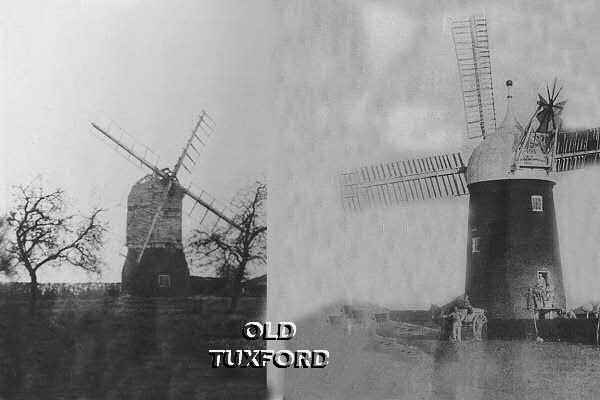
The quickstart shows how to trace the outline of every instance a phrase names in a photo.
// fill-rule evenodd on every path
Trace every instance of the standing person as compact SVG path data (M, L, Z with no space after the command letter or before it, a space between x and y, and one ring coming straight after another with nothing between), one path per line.
M534 297L533 288L529 287L526 294L526 298L527 310L531 310L534 309Z
M554 301L555 293L554 286L549 281L546 287L546 294L547 306L551 308L554 307Z
M535 307L537 309L545 307L546 291L546 281L541 273L538 273L537 281L536 285L534 289Z
M452 334L450 338L452 340L461 341L461 329L462 317L460 313L458 311L458 307L454 306L456 307L453 307L453 312L447 315L444 315L444 318L447 318L452 320Z
M465 294L463 298L463 308L467 308L468 309L472 308L472 305L470 301L469 296Z

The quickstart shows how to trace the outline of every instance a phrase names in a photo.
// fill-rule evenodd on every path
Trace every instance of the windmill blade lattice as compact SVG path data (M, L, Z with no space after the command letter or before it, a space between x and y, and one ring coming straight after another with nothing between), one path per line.
M192 130L192 133L187 142L173 170L174 175L177 175L181 167L189 173L191 173L208 140L212 134L216 124L203 109L196 124Z
M481 137L496 130L496 123L489 43L487 28L487 21L485 15L459 18L451 20L451 26L455 47L462 90L468 138L474 138Z
M158 165L160 156L150 148L136 139L124 129L119 126L114 120L102 112L92 124L89 131L95 136L112 148L125 159L137 167L141 169L145 166L156 172L159 170Z
M341 197L344 210L353 212L357 212L365 208L390 206L402 203L438 198L467 195L468 191L464 174L465 166L460 153L454 153L445 155L379 164L360 168L340 175Z
M582 130L559 132L557 139L557 146L555 158L555 168L556 172L563 172L570 171L600 164L600 127Z
M187 195L184 199L183 210L197 225L202 227L206 230L212 231L218 224L222 222L241 230L235 221L236 214L233 210L231 205L223 201L219 200L200 187L192 183L184 190Z

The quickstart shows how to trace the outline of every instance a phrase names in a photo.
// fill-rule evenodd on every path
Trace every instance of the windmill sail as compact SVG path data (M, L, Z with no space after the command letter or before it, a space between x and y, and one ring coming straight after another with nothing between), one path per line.
M231 226L241 231L243 229L234 221L235 213L230 209L228 205L219 200L194 184L187 188L180 186L181 190L192 200L191 205L186 207L186 213L200 225L207 227L213 227L221 221L224 221ZM193 185L194 192L190 191ZM212 218L208 215L211 214Z
M173 170L173 174L176 176L182 166L188 173L191 173L193 167L196 165L197 159L200 155L207 141L210 137L214 129L215 124L208 114L203 110L197 122L192 131L192 133L187 142Z
M202 197L191 192L180 184L177 179L177 174L181 167L190 172L213 129L215 123L203 110L173 170L157 168L158 156L154 162L147 158L148 154L156 155L146 146L140 145L133 137L111 120L100 122L93 122L91 132L110 145L114 145L115 149L120 154L124 153L125 159L134 160L151 170L153 174L143 179L136 184L145 185L153 180L157 181L143 189L150 195L155 185L164 186L156 200L144 199L144 195L139 196L143 201L135 206L132 210L128 222L128 246L138 251L136 262L140 263L145 252L153 240L165 241L165 237L173 236L177 239L175 244L179 243L180 234L172 235L157 235L157 225L173 225L173 223L167 224L164 216L163 208L167 202L176 201L180 210L182 197L172 195L172 190L186 195L202 206L205 210L202 222L209 213L217 217L217 223L222 219L237 229L242 230L234 221L232 217L225 215L225 208L220 209L216 208L213 201L206 201L206 195ZM175 230L181 231L180 222ZM133 245L134 241L140 245Z
M556 172L561 172L575 170L600 163L600 127L582 130L559 132L557 139L555 161L555 168Z
M139 263L143 256L145 251L149 244L151 239L155 232L155 228L161 216L161 213L166 203L171 190L173 184L173 180L168 180L163 191L162 196L156 207L142 246L140 250L136 261Z
M95 135L109 144L114 144L115 150L124 151L127 159L133 158L148 168L156 175L168 181L168 189L166 189L161 201L156 203L153 214L158 215L162 208L162 204L166 198L172 184L203 207L220 219L225 221L240 230L241 228L233 222L232 217L226 215L223 211L227 207L219 209L213 207L214 199L203 190L200 196L193 194L189 189L182 186L175 178L181 166L189 172L195 163L195 158L191 154L199 155L208 138L211 134L215 123L204 110L198 120L187 143L172 172L167 169L159 169L156 164L158 157L154 163L145 157L149 154L156 155L147 146L141 145L124 130L111 120L101 125L99 122L92 122L92 133L100 132ZM134 141L129 145L123 141L124 135ZM116 130L120 133L118 137L110 132ZM153 228L148 234L149 239L153 230ZM138 150L141 146L143 153ZM191 162L190 167L185 165ZM151 227L157 222L155 220ZM152 220L157 219L156 215ZM211 200L206 200L207 196Z
M379 164L355 169L340 176L341 182L341 196L344 210L354 212L373 206L390 206L402 203L437 198L466 195L468 191L464 174L465 166L460 153L454 153L445 155Z
M90 132L115 150L120 155L138 167L145 166L150 169L155 173L161 176L165 174L158 168L159 155L147 146L141 143L122 128L117 125L114 121L105 115L101 115L96 121L91 123Z
M454 41L463 96L468 138L474 138L481 137L496 130L496 122L492 80L491 65L486 16L473 16L466 18L452 19L451 25Z

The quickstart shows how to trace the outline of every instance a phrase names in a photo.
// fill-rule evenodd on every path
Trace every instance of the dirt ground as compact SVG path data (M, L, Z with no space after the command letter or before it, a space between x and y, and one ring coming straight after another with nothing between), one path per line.
M330 326L298 322L298 335L290 342L290 348L326 349L330 350L330 364L323 370L297 369L286 370L285 382L286 400L309 399L466 399L599 399L598 383L600 379L600 348L590 345L580 345L568 343L524 341L463 341L459 343L426 338L421 331L411 339L410 328L395 335L389 331L385 339L374 330L356 329L344 332Z
M190 299L148 299L122 298L84 299L72 298L58 300L41 300L33 318L27 314L27 301L0 299L0 399L229 399L264 398L266 394L266 374L264 369L213 369L208 349L264 348L264 342L249 342L241 338L241 327L250 320L261 320L265 306L263 298L242 298L238 314L231 316L224 313L229 299L213 297Z

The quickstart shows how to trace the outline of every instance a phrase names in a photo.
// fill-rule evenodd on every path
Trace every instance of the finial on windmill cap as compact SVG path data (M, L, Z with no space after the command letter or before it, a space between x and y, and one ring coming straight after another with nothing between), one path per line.
M511 102L512 98L512 88L513 84L512 80L506 80L507 92L507 107L505 117L504 119L498 128L498 131L502 129L507 132L514 133L519 131L515 124L516 119L515 119L513 110Z

